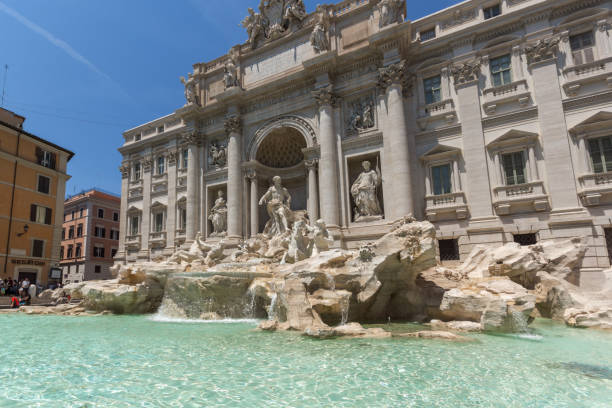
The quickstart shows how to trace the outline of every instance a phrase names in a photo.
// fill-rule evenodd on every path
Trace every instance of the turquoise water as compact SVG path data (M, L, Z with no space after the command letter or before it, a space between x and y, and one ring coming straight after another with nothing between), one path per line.
M367 339L312 340L293 333L262 333L253 331L255 322L225 323L179 323L152 321L150 317L76 317L0 315L4 335L0 355L0 407L210 407L215 406L270 407L612 407L612 333L570 329L544 321L535 322L535 335L527 337L474 335L478 342L462 343L408 339L371 340Z

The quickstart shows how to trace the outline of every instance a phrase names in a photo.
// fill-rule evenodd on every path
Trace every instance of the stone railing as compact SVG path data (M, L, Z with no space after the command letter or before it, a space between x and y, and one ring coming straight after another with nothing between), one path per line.
M595 173L583 175L579 177L580 190L581 190L579 194L584 206L590 206L599 205L602 197L605 194L612 193L612 172L607 172L603 173Z
M178 238L185 237L186 233L186 230L182 228L178 228L180 229L176 229L175 234L176 237Z
M445 100L422 106L419 109L419 115L417 122L423 131L431 121L438 119L445 119L447 123L452 123L456 117L456 113L453 100L451 99Z
M151 232L149 235L149 242L154 245L158 246L162 246L165 245L166 239L166 232Z
M130 184L129 182L130 187L135 187L142 186L143 182L142 177L141 179L135 180L130 180Z
M605 82L604 87L612 87L612 56L604 59L599 60L589 63L571 66L564 69L563 72L566 81L563 87L568 96L576 96L584 84L596 82Z
M507 215L522 207L538 211L545 211L550 209L549 201L542 180L522 184L509 186L501 186L494 188L494 206L498 215Z
M495 113L499 105L511 103L518 103L519 107L524 107L528 105L531 99L531 95L528 88L527 82L524 78L523 80L515 81L509 84L488 88L483 91L484 101L483 107L486 113L490 115Z
M346 0L334 6L334 10L333 13L336 17L347 13L361 6L370 2L370 0Z
M439 220L443 217L461 219L467 218L468 212L465 193L463 192L454 192L454 193L426 196L426 210L427 218L431 221Z
M139 188L136 188L129 190L128 197L128 199L137 199L142 198L143 194L143 188L141 187L137 187Z
M130 246L140 246L141 239L141 235L130 235L125 237L125 245Z

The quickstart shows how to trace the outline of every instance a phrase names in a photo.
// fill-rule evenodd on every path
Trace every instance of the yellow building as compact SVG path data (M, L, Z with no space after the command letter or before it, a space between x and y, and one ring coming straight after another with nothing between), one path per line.
M53 281L59 280L59 265L64 196L66 182L69 178L66 171L68 162L75 154L22 129L25 118L0 108L0 278L24 279L28 277L31 281L43 286Z

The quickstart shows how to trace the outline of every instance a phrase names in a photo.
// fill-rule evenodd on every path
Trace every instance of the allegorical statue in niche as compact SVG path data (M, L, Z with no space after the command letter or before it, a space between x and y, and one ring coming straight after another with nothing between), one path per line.
M329 26L329 15L326 7L318 4L315 17L315 24L312 32L310 38L310 42L314 49L317 53L322 52L328 51L330 48L330 46L327 34L327 30Z
M227 148L216 143L211 143L209 150L209 162L210 164L220 168L225 166L227 161Z
M282 178L276 175L273 179L273 184L261 198L258 205L265 205L270 219L266 225L264 231L264 235L273 236L281 235L290 230L293 214L290 208L291 204L291 196L286 188L282 186Z
M222 236L226 234L227 228L227 206L223 191L219 189L218 193L218 197L216 200L214 206L210 210L209 220L212 222L213 228L213 233L210 235L213 237Z
M195 104L197 103L197 99L195 87L195 79L190 72L186 81L184 77L180 77L181 81L185 87L185 90L184 94L188 105Z
M248 8L249 15L242 20L241 25L246 29L248 36L248 43L251 47L251 49L255 49L256 45L256 41L260 34L265 34L265 28L263 18L260 13L255 13L252 8ZM260 11L261 9L261 3L260 5Z
M363 170L351 187L351 194L355 202L354 217L355 222L379 219L382 217L382 210L377 195L377 189L380 185L382 181L380 171L377 164L376 170L371 170L371 163L365 160L362 164Z
M226 90L230 88L235 87L239 85L238 78L238 73L236 65L233 59L229 58L225 65L224 72L224 84Z
M380 27L384 27L390 24L398 22L399 23L403 21L405 17L403 14L403 0L381 0L378 7L380 14Z

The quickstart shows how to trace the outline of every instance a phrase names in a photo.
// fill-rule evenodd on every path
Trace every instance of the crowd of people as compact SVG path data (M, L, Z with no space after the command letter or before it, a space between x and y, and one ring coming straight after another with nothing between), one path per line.
M20 281L8 278L4 280L0 279L0 296L10 296L11 298L10 304L11 308L17 308L24 305L30 305L33 298L35 298L42 288L39 288L35 283L31 283L28 277Z

